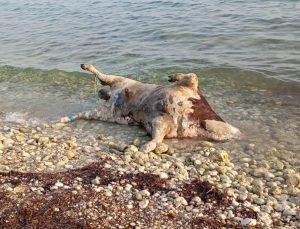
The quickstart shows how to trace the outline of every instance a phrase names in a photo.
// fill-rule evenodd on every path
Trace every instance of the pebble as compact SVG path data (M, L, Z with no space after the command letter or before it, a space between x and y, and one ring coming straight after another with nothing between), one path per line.
M229 162L229 156L227 152L228 151L223 150L220 150L213 152L211 155L213 159L218 161L225 162L225 163Z
M218 213L218 217L223 220L224 220L228 217L224 214L220 213L219 215Z
M168 145L167 145L163 143L159 143L155 149L155 153L158 154L162 154L167 152L169 148Z
M224 174L228 172L226 171L228 171L226 167L222 166L218 166L216 169L220 174Z
M139 192L137 193L136 193L134 197L135 197L135 199L139 201L143 200L143 195Z
M169 178L168 174L164 172L160 172L159 175L160 178L163 179L168 179Z
M279 212L281 212L290 207L287 206L289 205L283 204L278 204L276 205L275 206L275 210Z
M296 216L297 212L295 209L285 209L282 214L285 216Z
M63 187L64 185L62 182L58 181L54 184L54 185L58 187Z
M106 195L104 196L110 197L114 194L110 191L106 190L104 194Z
M146 199L139 202L139 207L143 209L147 207L149 203L149 201L150 200Z
M238 195L238 199L242 201L245 201L246 200L248 196L247 193L241 193Z
M262 198L255 198L254 201L256 204L261 205L265 204L265 200Z
M256 219L246 218L241 220L241 225L244 226L255 226L257 223Z
M252 184L253 185L252 189L253 193L257 194L258 195L262 195L263 193L264 188L264 184L262 180L257 179L253 181Z
M188 203L184 197L177 197L176 199L175 197L174 203L176 207L180 207L182 205L187 206L188 204Z
M296 174L287 174L286 176L286 180L287 184L293 187L295 187L299 185L300 181L300 175L295 173Z
M150 196L150 192L149 191L145 189L146 190L143 190L139 192L142 196L149 197Z
M133 207L133 205L132 204L128 204L127 207L128 209L132 209Z
M49 141L50 140L49 137L43 136L44 137L40 137L38 140L39 143L42 144L47 144Z
M267 227L271 225L273 222L269 214L264 212L260 212L259 215L259 217L264 225L268 226Z

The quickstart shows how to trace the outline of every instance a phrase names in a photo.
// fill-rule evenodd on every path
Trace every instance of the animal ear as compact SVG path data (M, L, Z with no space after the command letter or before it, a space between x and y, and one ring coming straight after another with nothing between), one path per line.
M176 73L176 74L168 76L169 79L167 80L170 82L174 82L179 81L184 79L184 74L182 73Z
M134 93L127 88L125 88L125 96L128 98L130 98L133 94Z

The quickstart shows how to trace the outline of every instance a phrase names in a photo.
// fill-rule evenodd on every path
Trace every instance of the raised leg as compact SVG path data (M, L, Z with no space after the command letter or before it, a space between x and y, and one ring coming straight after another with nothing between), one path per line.
M81 68L84 70L88 71L94 74L100 81L102 85L107 85L111 86L117 83L119 83L126 80L127 81L134 81L125 77L120 76L108 75L102 73L97 70L93 65L89 64L81 64Z

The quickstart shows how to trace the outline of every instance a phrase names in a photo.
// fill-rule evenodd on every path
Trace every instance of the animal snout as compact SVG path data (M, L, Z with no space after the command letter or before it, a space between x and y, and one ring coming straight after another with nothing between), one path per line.
M169 75L168 77L168 81L171 82L175 82L176 80L174 76L175 75Z

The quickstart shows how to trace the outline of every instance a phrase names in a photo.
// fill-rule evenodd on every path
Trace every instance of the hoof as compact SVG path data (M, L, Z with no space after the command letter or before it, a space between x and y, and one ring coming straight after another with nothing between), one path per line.
M82 64L80 65L83 70L86 70L86 64Z

